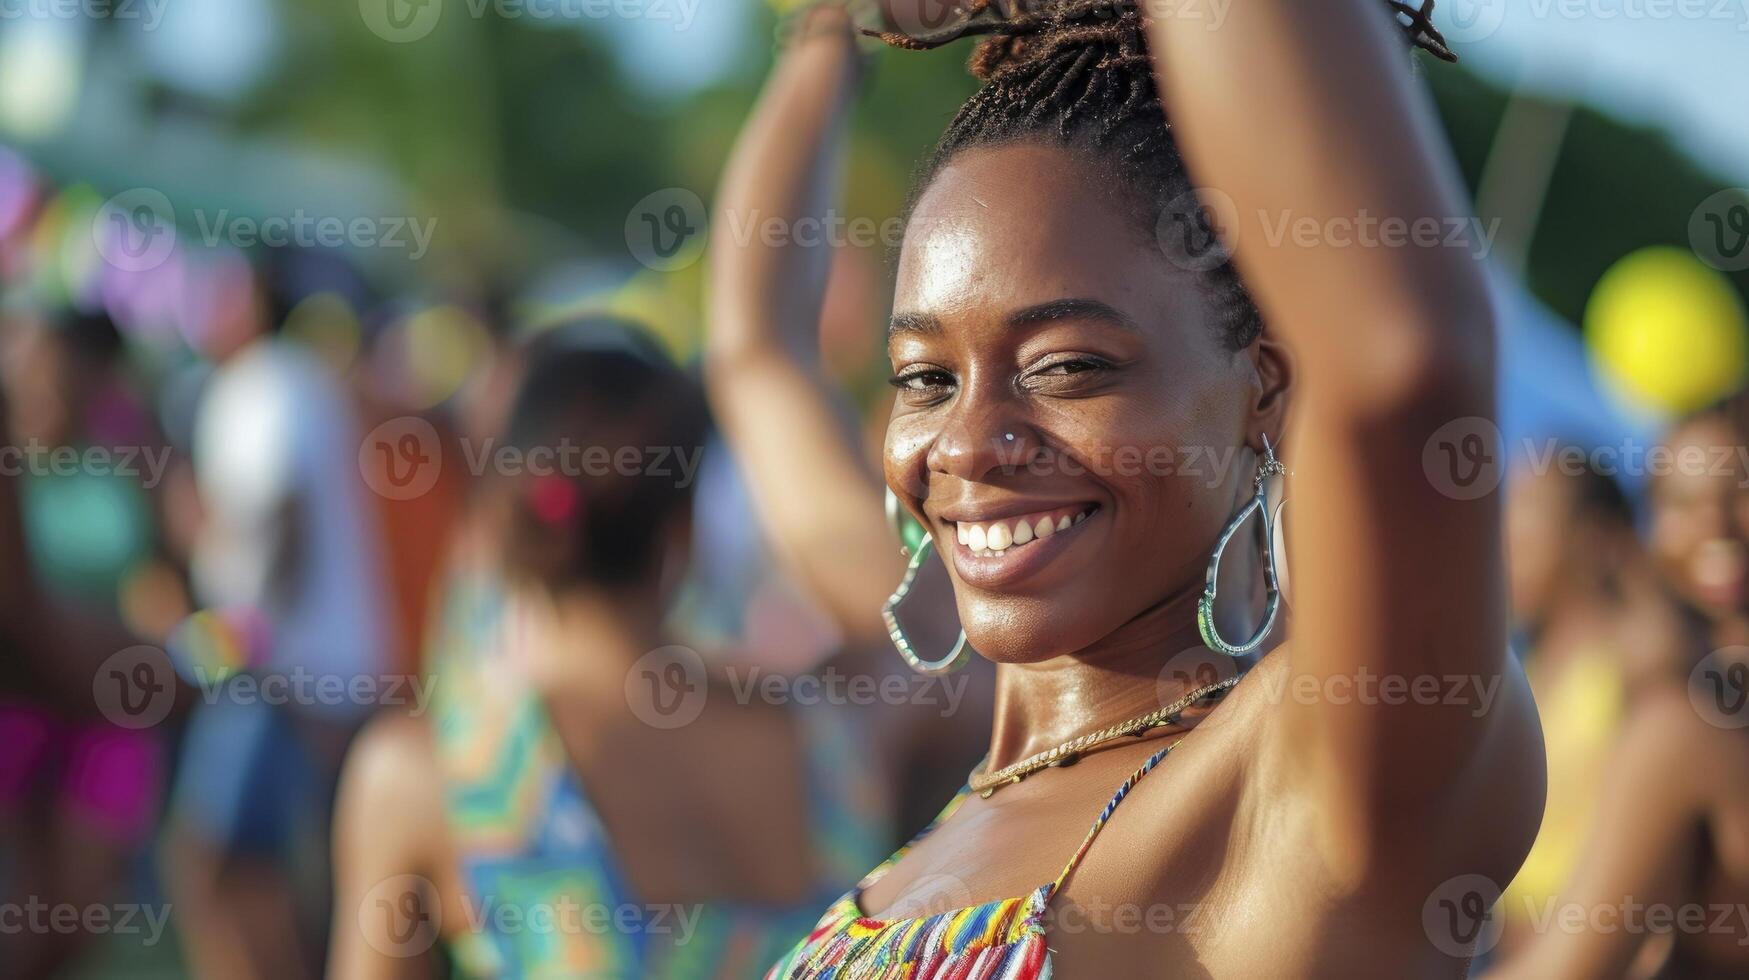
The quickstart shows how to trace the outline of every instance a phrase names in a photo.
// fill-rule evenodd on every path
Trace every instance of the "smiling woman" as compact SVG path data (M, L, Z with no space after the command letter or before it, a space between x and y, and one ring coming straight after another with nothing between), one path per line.
M1463 976L1491 896L1519 865L1537 825L1543 782L1534 708L1504 640L1497 499L1444 493L1423 452L1455 420L1492 415L1492 317L1473 251L1418 239L1390 243L1267 235L1288 216L1325 230L1377 215L1409 225L1464 217L1446 151L1432 139L1399 37L1449 60L1426 5L1259 0L1235 7L1217 29L1120 0L973 1L936 35L879 34L899 48L927 48L981 34L970 66L984 84L960 110L920 174L899 259L888 347L896 392L882 461L893 506L923 526L897 604L940 547L964 644L998 665L996 712L984 762L932 826L837 903L769 977ZM731 170L774 159L796 187L830 186L840 117L787 66L775 76ZM1274 521L1290 465L1297 583L1291 636L1277 590ZM818 315L817 296L785 297L769 283L719 281L720 289L768 300L737 311L750 322ZM799 57L852 59L848 18L827 8L808 21ZM889 617L893 639L915 668L953 665L910 628ZM1494 691L1482 705L1458 691Z

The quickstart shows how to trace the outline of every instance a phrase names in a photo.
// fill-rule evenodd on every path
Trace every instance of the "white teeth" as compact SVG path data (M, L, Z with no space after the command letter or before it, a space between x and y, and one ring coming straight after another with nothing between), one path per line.
M954 522L956 535L960 544L979 557L993 557L1003 555L1008 548L1051 536L1085 520L1094 510L1090 507L1078 513L1055 517L1047 514L1037 519L1035 523L1031 520L996 521L982 524L960 521Z
M1013 542L1013 538L1008 526L1004 523L997 522L989 527L987 539L987 546L994 551L1005 551Z

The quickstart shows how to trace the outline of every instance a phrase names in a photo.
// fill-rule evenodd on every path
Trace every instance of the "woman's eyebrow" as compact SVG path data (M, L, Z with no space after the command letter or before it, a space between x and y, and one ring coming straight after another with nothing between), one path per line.
M1074 319L1103 321L1126 329L1139 331L1140 327L1133 319L1115 308L1098 300L1083 298L1067 298L1038 304L1018 310L1007 317L1007 324L1012 327L1035 325L1057 320Z
M1005 320L1009 327L1023 327L1061 320L1074 319L1101 321L1130 330L1139 331L1140 327L1132 318L1104 302L1086 298L1066 298L1033 305L1013 312ZM925 313L906 312L894 314L889 321L888 338L907 333L933 335L939 334L944 330L938 317Z
M888 338L907 333L933 335L942 333L943 329L939 319L932 315L923 313L907 313L894 313L889 321Z

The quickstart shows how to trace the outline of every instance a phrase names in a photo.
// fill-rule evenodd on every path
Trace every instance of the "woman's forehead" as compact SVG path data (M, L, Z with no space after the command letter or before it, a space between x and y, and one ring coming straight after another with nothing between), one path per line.
M1177 272L1138 230L1145 223L1119 206L1120 196L1102 190L1070 151L1034 144L1016 144L962 153L937 173L914 207L900 254L895 299L896 315L925 314L946 320L969 314L1006 315L1012 311L1071 298L1095 299L1142 321L1161 311L1194 299L1190 278Z

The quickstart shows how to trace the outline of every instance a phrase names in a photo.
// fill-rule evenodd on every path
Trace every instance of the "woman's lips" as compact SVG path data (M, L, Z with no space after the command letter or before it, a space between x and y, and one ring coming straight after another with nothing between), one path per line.
M954 568L963 582L978 588L993 588L1016 581L1043 567L1079 537L1082 527L1100 512L1097 504L1078 504L983 521L946 521L956 538L952 553Z

